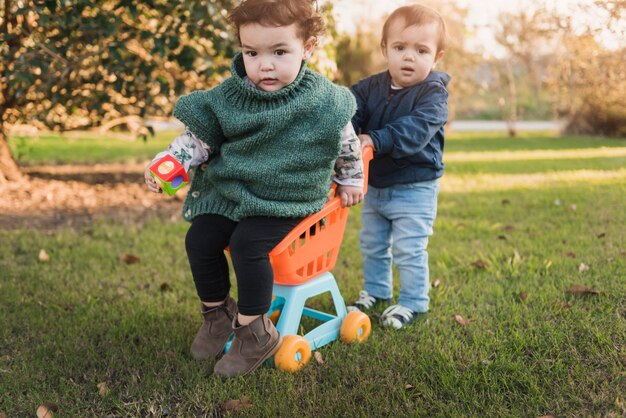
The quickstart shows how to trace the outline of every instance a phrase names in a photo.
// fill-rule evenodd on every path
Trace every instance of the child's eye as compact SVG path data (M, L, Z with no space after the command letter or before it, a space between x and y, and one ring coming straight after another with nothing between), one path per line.
M245 54L246 55L250 57L255 57L257 55L256 51L246 51Z
M281 56L287 53L286 52L285 50L276 50L275 53L276 55Z
M403 51L404 49L404 47L402 46L395 46L394 49L398 51Z
M428 52L428 50L424 49L420 49L418 50L419 54L427 54Z

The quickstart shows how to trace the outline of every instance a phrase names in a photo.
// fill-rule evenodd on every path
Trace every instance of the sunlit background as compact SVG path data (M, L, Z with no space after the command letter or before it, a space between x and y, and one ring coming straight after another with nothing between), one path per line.
M7 0L0 2L0 149L9 163L5 134L25 129L64 131L78 129L129 129L132 135L148 136L155 120L168 120L178 97L196 89L210 89L229 76L230 60L239 50L236 34L225 18L239 0L183 0L174 2L60 1L43 2ZM506 121L510 135L516 135L519 120L558 121L568 134L626 136L626 0L441 0L423 0L444 16L451 36L444 58L436 68L451 74L449 127L457 120ZM385 62L379 48L381 27L386 16L396 7L410 3L405 0L318 0L328 23L327 35L322 38L309 65L340 85L350 86L366 76L385 70Z
M518 13L523 10L530 11L537 9L553 10L559 13L570 16L574 19L574 24L580 28L587 26L600 30L598 37L608 48L615 49L624 45L624 38L619 34L605 29L606 13L588 8L586 13L581 13L581 8L592 6L595 0L548 0L540 2L529 0L460 0L449 2L423 2L437 9L437 4L450 3L467 10L467 17L465 21L468 30L463 40L468 47L489 55L503 56L507 54L495 39L494 32L498 19L498 15L502 13ZM355 33L360 26L367 25L378 30L382 26L381 21L393 10L398 7L416 2L404 0L327 0L323 3L332 3L337 21L337 28L340 32ZM622 21L622 31L626 22Z

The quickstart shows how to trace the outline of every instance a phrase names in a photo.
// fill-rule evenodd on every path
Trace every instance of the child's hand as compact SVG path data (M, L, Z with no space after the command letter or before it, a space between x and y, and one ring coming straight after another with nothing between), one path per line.
M372 148L375 148L371 137L369 135L365 134L360 134L362 135L358 135L358 137L361 143L361 146L362 148L368 145L372 146Z
M156 193L162 193L162 190L157 182L152 176L150 173L149 167L151 166L153 162L150 162L146 168L144 174L145 182L149 190Z
M363 188L356 186L348 186L338 185L336 191L336 196L339 196L341 199L341 203L342 207L349 207L361 203L363 200Z

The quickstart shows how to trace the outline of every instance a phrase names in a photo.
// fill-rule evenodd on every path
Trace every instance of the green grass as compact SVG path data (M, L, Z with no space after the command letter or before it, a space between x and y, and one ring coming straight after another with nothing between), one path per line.
M513 138L505 136L501 133L497 132L482 133L480 132L454 132L446 139L445 152L498 151L513 150L560 150L606 147L622 147L626 146L626 139L609 139L593 137L560 137L548 132L522 132Z
M511 139L494 135L452 136L446 148L453 157L442 183L437 222L429 247L432 280L441 283L431 291L431 311L426 320L401 333L383 329L374 321L372 337L362 345L348 346L337 341L321 349L323 365L313 360L299 373L289 375L266 366L247 378L222 381L211 376L213 362L197 363L187 352L198 325L197 302L184 251L185 223L154 220L136 228L104 221L83 229L42 232L31 230L0 231L0 410L8 417L33 416L37 406L48 400L60 406L60 416L222 416L224 402L248 396L253 407L235 416L477 416L624 416L626 412L626 199L626 173L613 157L584 158L587 151L580 151L580 158L555 160L557 174L542 159L514 159L528 150L597 150L601 147L626 147L625 140L554 138L547 135ZM351 212L340 258L333 272L347 301L356 297L361 287L360 256L358 249L359 208ZM574 283L598 290L599 295L574 295L566 292ZM142 261L128 266L119 261L119 253L136 253ZM49 264L36 261L42 247L51 257ZM495 154L477 163L475 153L489 151ZM498 157L509 158L514 168L494 163ZM472 322L464 327L453 319L457 313ZM97 384L105 381L110 391L100 397ZM325 309L330 301L318 298L314 306ZM479 259L486 265L485 269L474 266ZM581 262L590 268L580 273Z
M167 146L178 133L174 131L160 131L153 137L148 137L146 142L140 139L130 141L84 132L78 134L73 132L64 135L53 133L44 133L37 139L25 137L13 137L8 140L13 155L21 166L28 166L38 164L88 164L108 162L142 162L150 159L158 152L164 150Z
M609 171L618 170L626 167L626 156L619 157L606 157L586 159L578 158L574 159L554 160L534 160L530 166L526 160L508 161L490 161L487 165L484 161L460 162L462 161L447 164L448 174L457 174L498 173L516 174L531 173L540 173L579 170L585 170L592 166L594 170L602 170Z

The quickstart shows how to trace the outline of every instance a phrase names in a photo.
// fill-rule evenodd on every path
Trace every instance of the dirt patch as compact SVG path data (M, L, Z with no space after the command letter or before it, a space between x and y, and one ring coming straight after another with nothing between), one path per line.
M179 219L185 192L180 190L174 197L149 192L143 182L143 165L112 164L108 165L76 166L40 166L23 169L29 177L25 183L0 186L0 229L32 228L50 230L67 227L79 228L90 224L97 219L108 219L125 224L141 224L154 217L165 219Z

